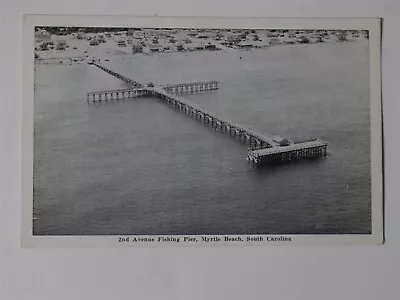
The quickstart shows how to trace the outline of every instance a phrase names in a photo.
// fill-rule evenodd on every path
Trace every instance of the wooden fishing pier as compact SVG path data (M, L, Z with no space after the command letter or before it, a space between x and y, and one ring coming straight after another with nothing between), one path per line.
M152 84L146 85L115 72L99 64L92 62L92 64L113 76L120 79L125 82L132 85L132 88L125 89L91 92L87 93L87 99L88 103L103 101L117 100L148 96L158 98L164 103L190 116L195 119L204 123L213 128L232 136L245 143L249 144L250 148L248 151L247 160L252 163L259 166L277 163L288 162L301 159L312 158L325 157L327 153L327 142L317 139L313 139L301 142L296 142L277 136L269 135L265 135L239 124L234 123L200 107L186 99L177 96L177 94L200 92L219 89L217 81L186 83L172 85L156 86Z

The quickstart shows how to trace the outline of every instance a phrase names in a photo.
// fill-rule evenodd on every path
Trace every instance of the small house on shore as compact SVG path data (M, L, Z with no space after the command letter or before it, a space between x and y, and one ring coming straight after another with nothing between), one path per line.
M56 50L65 50L68 46L65 40L58 40L56 46Z
M210 44L206 44L205 47L206 50L217 50L217 49L216 45L209 43Z
M143 51L143 46L139 44L135 44L137 45L132 45L132 53L142 53Z
M185 50L185 49L182 44L178 44L180 45L177 45L177 51L179 51L180 52Z
M161 52L162 50L160 45L158 44L152 44L154 45L149 45L149 48L150 52Z
M242 42L238 44L237 43L237 47L240 49L250 49L254 46L250 43L246 43Z

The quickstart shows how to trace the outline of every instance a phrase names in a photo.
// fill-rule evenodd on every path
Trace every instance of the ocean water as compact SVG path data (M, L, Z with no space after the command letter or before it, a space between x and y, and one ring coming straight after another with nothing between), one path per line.
M160 84L207 80L219 80L219 90L187 96L190 100L221 116L266 134L274 134L295 139L317 137L328 141L328 156L323 159L255 169L246 159L248 146L174 110L154 98L142 98L89 105L85 100L87 91L123 88L127 86L96 67L87 65L58 66L50 65L36 65L35 78L34 196L34 235L180 234L300 234L323 233L328 234L371 233L369 89L368 40L338 44L295 45L248 51L178 53L151 55L114 55L104 64L116 71L138 80Z

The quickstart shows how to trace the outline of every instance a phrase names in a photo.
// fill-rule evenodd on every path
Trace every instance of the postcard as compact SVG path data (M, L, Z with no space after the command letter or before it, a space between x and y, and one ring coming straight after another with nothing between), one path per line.
M225 246L323 244L383 244L383 158L380 63L381 59L381 19L323 19L138 17L26 15L24 19L23 151L22 247Z

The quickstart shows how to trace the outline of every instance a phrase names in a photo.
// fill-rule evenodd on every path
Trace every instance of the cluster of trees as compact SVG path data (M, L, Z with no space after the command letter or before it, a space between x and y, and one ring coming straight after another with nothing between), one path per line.
M139 30L141 29L139 28L132 28L110 27L53 27L48 26L44 27L36 27L35 30L37 31L41 30L45 30L51 34L60 35L66 34L65 35L78 32L91 33L113 32L118 31L127 31L128 29Z

